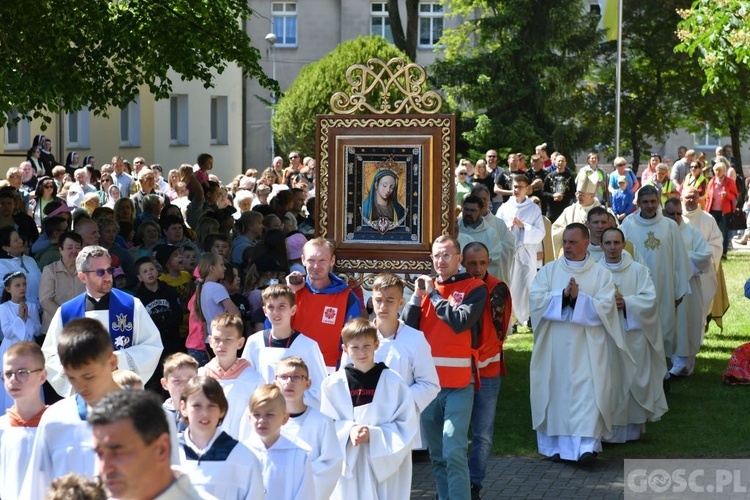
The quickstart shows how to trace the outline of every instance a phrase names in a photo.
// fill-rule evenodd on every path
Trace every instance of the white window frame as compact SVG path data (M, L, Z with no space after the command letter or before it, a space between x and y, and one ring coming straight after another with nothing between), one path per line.
M299 44L299 22L297 6L297 2L272 2L271 8L272 12L272 27L277 39L277 43L273 46L276 48L297 48ZM293 19L294 24L293 28L286 22ZM277 19L281 25L277 27Z
M703 150L708 149L712 150L722 145L722 136L714 130L707 120L703 130L694 134L693 133L694 148Z
M387 2L372 2L370 5L370 34L381 36L391 43L394 43L394 41L391 27ZM376 27L376 20L378 25Z
M120 147L140 147L141 141L140 118L140 94L134 98L136 99L129 103L125 108L121 108L120 113Z
M27 151L31 146L31 128L29 120L25 119L22 119L14 125L10 125L11 121L17 118L19 114L15 106L12 111L7 114L7 120L6 124L3 128L4 132L4 149L12 151ZM16 133L15 142L11 142L11 133Z
M227 96L212 96L210 99L210 143L213 145L224 145L228 144L228 100Z
M77 112L66 113L65 127L66 149L77 148L83 148L85 149L90 147L90 115L89 108L86 106ZM74 122L77 134L77 138L72 140L71 126Z
M189 145L189 122L188 95L184 94L174 94L170 96L170 137L169 146L185 146Z
M434 39L436 26L439 20L441 37L444 31L445 8L440 2L419 2L419 13L418 48L427 49L431 49L440 46L439 41L440 38ZM421 38L424 23L428 24L430 36L430 44L423 44ZM429 10L423 10L423 7L429 7Z

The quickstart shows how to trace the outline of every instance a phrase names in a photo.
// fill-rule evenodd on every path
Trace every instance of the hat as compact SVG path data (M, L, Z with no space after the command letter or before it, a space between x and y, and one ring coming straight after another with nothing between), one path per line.
M179 246L164 244L160 244L155 247L154 252L155 259L158 261L162 268L166 271L167 264L172 257L174 253L181 250Z
M627 177L623 175L621 175L617 177L617 182L618 184L623 183L627 184Z
M576 189L577 192L591 194L595 193L598 181L598 176L596 172L590 172L585 174L578 177Z
M125 272L123 271L122 267L119 266L114 268L113 278L116 278L120 276L125 276Z
M60 205L49 213L44 216L47 217L51 217L56 216L62 213L71 212L74 210L74 207L71 207L64 203L61 203Z
M300 259L302 255L302 251L304 246L307 242L307 238L301 233L295 233L290 235L286 237L287 255L287 259L292 260Z

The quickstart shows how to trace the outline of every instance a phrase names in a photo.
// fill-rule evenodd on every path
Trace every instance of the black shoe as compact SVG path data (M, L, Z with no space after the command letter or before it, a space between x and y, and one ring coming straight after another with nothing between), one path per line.
M671 383L670 378L666 379L663 380L663 390L666 396L670 391Z
M562 460L560 456L561 455L557 453L550 457L550 458L553 463L558 463L562 462Z
M481 489L479 486L472 484L471 487L471 500L480 500L480 493Z
M582 466L587 467L591 467L596 461L596 455L591 452L585 452L579 457L578 463Z

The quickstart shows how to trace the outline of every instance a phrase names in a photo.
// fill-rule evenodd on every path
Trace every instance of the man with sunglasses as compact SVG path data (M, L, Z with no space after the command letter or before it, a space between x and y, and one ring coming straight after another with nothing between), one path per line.
M299 151L293 151L289 153L289 165L284 171L284 183L291 188L291 181L294 176L300 172L301 159Z
M72 388L64 374L57 352L58 337L64 326L73 318L88 317L99 320L109 332L117 359L119 368L129 370L139 374L143 381L148 381L156 369L163 347L159 332L140 300L124 292L113 288L114 273L109 252L105 248L98 246L87 246L82 249L76 259L76 268L79 278L86 288L84 293L62 304L53 317L42 348L47 364L49 382L61 396L66 397L72 394Z

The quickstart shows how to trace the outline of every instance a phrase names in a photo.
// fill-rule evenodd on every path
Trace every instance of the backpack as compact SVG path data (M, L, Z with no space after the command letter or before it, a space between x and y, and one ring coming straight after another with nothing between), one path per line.
M722 381L728 385L750 385L750 343L745 343L734 350L729 360L727 369L722 376Z

